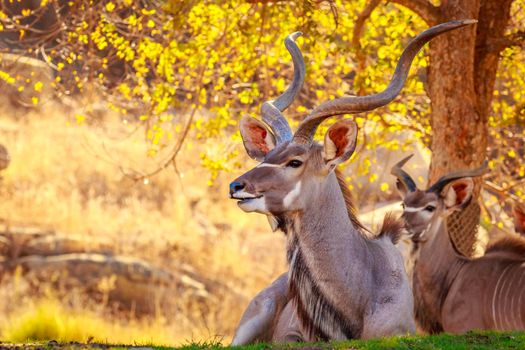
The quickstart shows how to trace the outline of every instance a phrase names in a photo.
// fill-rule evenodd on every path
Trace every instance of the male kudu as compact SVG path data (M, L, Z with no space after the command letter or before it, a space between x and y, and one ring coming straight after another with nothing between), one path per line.
M337 178L335 170L337 165L349 159L356 147L357 126L352 120L340 120L329 128L322 146L312 140L320 123L331 116L369 111L389 103L398 95L406 79L412 60L423 45L437 35L476 22L467 20L444 23L422 33L410 42L401 57L388 87L382 92L374 95L345 97L323 103L314 109L293 134L281 112L290 105L301 87L304 69L300 52L293 42L296 33L287 41L296 68L292 84L278 99L264 103L262 107L263 120L271 129L257 119L246 117L241 120L240 128L245 148L249 156L262 163L230 183L230 195L244 211L266 214L273 228L283 230L287 236L287 258L289 265L289 273L280 277L270 288L267 297L254 300L243 317L232 343L239 344L260 340L268 340L269 332L274 341L297 339L301 340L367 338L414 332L413 300L401 255L394 245L400 232L399 222L390 218L386 220L380 233L373 239L367 237L354 214L348 209L341 183Z
M411 157L407 157L392 168L392 174L398 177L398 189L403 197L405 225L413 241L418 248L413 277L413 286L416 321L426 331L432 333L444 331L454 333L461 333L471 330L525 330L525 299L523 291L525 287L525 240L518 237L510 237L497 241L488 247L484 256L474 259L469 259L460 254L447 232L446 218L454 211L465 207L471 200L473 185L472 177L480 176L487 171L485 166L473 170L456 172L444 176L426 190L418 190L412 178L401 168Z

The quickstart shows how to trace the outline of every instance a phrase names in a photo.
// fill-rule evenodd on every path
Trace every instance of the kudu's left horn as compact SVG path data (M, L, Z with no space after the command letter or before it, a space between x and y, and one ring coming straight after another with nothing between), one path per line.
M305 77L306 70L303 55L294 40L301 35L301 32L296 32L287 36L285 40L285 45L292 57L294 68L294 73L293 80L284 93L274 100L263 103L261 111L263 121L270 126L276 138L277 144L292 140L293 134L289 125L282 113L294 100L302 87Z
M387 88L383 91L379 93L365 96L356 96L344 97L333 100L327 101L315 108L301 124L298 129L293 138L294 142L305 144L309 144L313 142L313 138L318 126L327 118L332 116L353 113L366 112L385 105L392 101L400 92L406 80L412 61L421 48L429 41L433 38L446 32L477 22L478 21L469 19L443 23L435 26L423 32L410 41L410 42L403 52L398 62L394 73Z
M417 187L414 181L409 174L405 172L402 168L407 161L413 157L413 154L405 158L400 161L393 166L391 170L391 174L397 177L398 181L399 181L405 185L409 192L413 192L416 191Z

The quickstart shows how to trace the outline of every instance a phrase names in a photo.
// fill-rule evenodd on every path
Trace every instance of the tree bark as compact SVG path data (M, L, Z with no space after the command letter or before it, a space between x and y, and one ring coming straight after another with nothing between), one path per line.
M471 26L448 33L430 42L430 62L428 72L428 82L432 110L430 123L432 128L432 138L431 143L432 157L428 182L432 183L445 173L474 166L480 165L484 159L487 142L486 119L478 110L474 79L475 48L476 40L476 26ZM443 21L462 19L477 19L479 10L479 0L450 0L443 2L440 8Z
M432 136L431 146L432 154L429 181L433 182L447 172L478 166L485 160L488 136L488 122L499 58L499 49L495 49L491 42L504 37L504 32L509 20L512 0L444 0L440 6L441 18L445 21L469 18L478 19L477 27L468 27L437 38L430 45L429 88L432 110L431 118Z
M474 71L475 75L474 79L477 99L477 104L481 114L488 117L490 110L498 64L500 51L506 47L502 45L493 45L494 42L498 42L505 38L505 30L510 19L510 11L513 0L506 0L488 1L486 0L481 2L477 29L475 66Z

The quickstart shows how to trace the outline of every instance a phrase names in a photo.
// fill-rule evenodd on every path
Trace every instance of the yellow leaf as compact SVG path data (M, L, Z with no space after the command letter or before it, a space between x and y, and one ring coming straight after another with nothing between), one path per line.
M115 9L115 4L111 2L107 3L105 7L106 11L111 12Z
M41 81L37 81L34 85L34 89L36 92L40 92L42 91L43 83Z
M76 115L75 116L75 117L77 124L83 124L86 119L87 118L83 115L78 114Z

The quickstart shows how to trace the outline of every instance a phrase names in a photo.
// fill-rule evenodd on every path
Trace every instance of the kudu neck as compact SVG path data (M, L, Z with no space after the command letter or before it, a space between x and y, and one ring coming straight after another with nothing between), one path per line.
M416 300L420 300L419 304L424 303L420 307L425 308L416 312L425 314L428 318L441 321L440 311L450 288L457 275L467 260L456 253L451 243L447 230L445 218L438 217L435 221L431 223L426 234L429 237L433 237L429 241L422 243L414 268L414 292Z
M312 193L307 205L299 212L288 218L289 222L287 253L290 266L289 275L290 292L297 304L302 306L297 308L299 317L306 328L324 339L339 339L359 337L362 331L362 319L355 317L362 312L361 308L370 297L365 292L369 275L363 274L373 263L365 238L353 224L349 217L343 194L334 173L331 173Z
M303 210L300 212L292 214L298 227L296 227L297 234L300 235L302 240L307 241L314 239L321 243L332 244L337 241L339 245L349 245L361 248L366 243L366 239L358 227L354 224L350 218L346 203L340 185L334 172L332 171L324 181L319 184L317 190L307 202Z
M419 254L417 264L421 269L428 271L430 276L436 276L437 279L455 272L450 270L450 268L456 265L462 265L467 259L458 255L453 246L448 233L447 228L446 219L442 217L438 217L435 221L430 224L427 234L430 237L432 237L429 241L422 244Z

